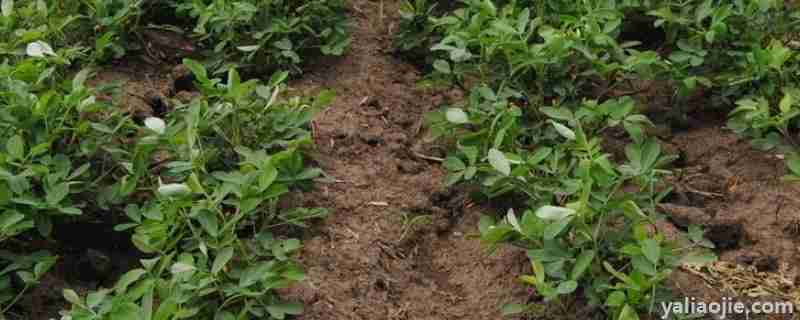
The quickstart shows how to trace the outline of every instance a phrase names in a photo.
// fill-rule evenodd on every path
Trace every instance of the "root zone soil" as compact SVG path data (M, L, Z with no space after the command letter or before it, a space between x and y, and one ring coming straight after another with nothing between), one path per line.
M416 68L392 56L391 35L397 27L398 1L351 1L353 42L346 56L315 61L307 73L290 85L299 93L311 93L323 89L335 90L338 99L315 119L312 132L317 146L311 156L333 180L316 184L315 191L293 197L300 205L331 208L331 216L312 227L303 235L304 247L298 258L307 270L307 280L281 292L284 297L304 302L306 311L298 319L475 319L501 319L500 308L505 303L529 301L531 295L516 277L531 270L524 251L506 246L489 256L474 235L480 215L499 210L470 204L466 190L448 190L441 185L445 173L438 163L419 156L443 156L442 151L424 140L423 115L443 102L461 99L460 91L431 92L418 89L416 83L422 76ZM795 284L800 236L800 187L780 181L784 162L775 155L755 150L724 128L724 115L694 114L691 128L663 138L665 145L686 155L672 182L680 192L667 201L672 205L690 209L701 216L689 217L707 228L707 237L716 243L721 260L757 270L764 278L776 273L789 282L779 289L789 297L797 291ZM171 86L163 71L120 66L100 76L124 80L132 113L149 109L138 96L150 97L153 93L191 95ZM677 296L691 296L712 301L745 293L746 286L730 286L730 279L707 277L705 273L678 269L669 281ZM81 259L66 258L20 306L34 311L32 319L57 318L61 289L66 286L71 261ZM550 314L554 319L579 317L577 307L568 314ZM674 218L665 228L675 230L684 227Z

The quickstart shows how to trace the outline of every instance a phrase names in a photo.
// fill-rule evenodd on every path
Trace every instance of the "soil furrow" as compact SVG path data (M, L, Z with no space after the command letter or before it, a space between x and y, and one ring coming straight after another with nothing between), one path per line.
M332 89L339 95L335 102L315 120L316 162L337 182L317 184L314 192L300 199L304 204L332 208L332 215L308 232L300 258L308 273L307 280L286 291L286 297L302 300L307 307L302 319L500 319L499 308L503 303L510 302L524 290L515 280L525 263L524 252L503 249L489 256L476 240L467 237L476 230L479 211L472 209L464 210L465 202L453 196L464 194L444 191L441 183L444 173L437 163L415 157L413 152L422 146L420 128L424 114L453 93L427 92L417 89L419 71L392 56L390 30L396 29L397 2L353 1L353 44L345 57L319 64L291 87L301 91Z

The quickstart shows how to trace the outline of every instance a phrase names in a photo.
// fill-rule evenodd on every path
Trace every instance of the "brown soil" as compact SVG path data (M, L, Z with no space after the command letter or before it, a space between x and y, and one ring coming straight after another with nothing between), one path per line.
M751 284L742 286L754 289L762 285L768 287L767 279L779 275L783 282L774 294L748 296L736 283L742 273L719 276L712 280L680 270L673 275L671 282L677 296L688 296L709 301L718 301L725 296L746 301L772 299L792 301L797 298L797 266L800 261L798 246L800 240L800 201L797 197L800 186L779 180L786 172L781 155L752 148L747 139L739 137L724 127L724 115L698 115L694 117L692 130L675 134L668 144L685 154L685 168L677 168L673 183L678 191L671 199L673 205L691 209L694 214L680 218L705 226L707 238L715 243L721 261L734 263L740 268L749 268L760 273ZM673 216L672 220L677 227L682 227L687 221L680 221ZM770 319L790 319L791 316L775 316Z
M292 86L303 92L327 88L335 90L338 96L334 104L317 117L314 126L314 136L317 143L316 162L337 182L318 185L316 191L305 197L306 204L331 208L333 214L320 224L305 241L300 258L307 270L308 280L286 291L286 297L302 300L307 308L301 319L500 319L500 307L505 303L516 301L525 289L515 281L527 262L523 251L501 249L490 257L477 240L467 237L475 232L480 211L463 209L466 205L461 193L444 191L442 185L444 173L437 163L418 158L414 153L433 154L423 145L421 129L423 115L454 93L435 93L418 90L414 85L422 76L411 66L392 57L390 30L396 21L397 3L365 1L353 1L353 43L347 55L338 60L319 65Z

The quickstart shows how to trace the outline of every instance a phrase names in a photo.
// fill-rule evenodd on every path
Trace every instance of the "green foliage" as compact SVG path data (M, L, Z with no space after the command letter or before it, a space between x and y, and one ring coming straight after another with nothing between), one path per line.
M551 2L536 4L523 1L498 1L464 0L461 7L439 17L415 18L423 16L418 12L407 9L408 22L400 32L402 45L416 45L415 36L439 39L430 49L438 54L439 60L433 63L435 80L453 81L463 86L466 82L513 86L519 90L536 106L549 99L571 100L585 97L592 86L612 88L632 79L658 79L674 84L676 98L683 99L702 86L721 89L720 101L724 102L758 90L773 95L783 83L796 78L794 54L784 45L797 30L799 14L778 1L741 1L720 5L710 0L694 1ZM638 39L629 40L622 37L625 32L647 32L643 40L656 41L658 34L663 33L665 38L660 48L670 47L669 55L652 50ZM651 28L640 31L634 28Z
M65 64L77 58L85 61L101 63L121 58L132 51L147 52L141 49L151 45L140 34L146 28L173 30L185 35L186 41L194 41L209 49L200 53L206 65L213 67L215 72L226 72L232 68L247 69L261 72L282 69L298 71L305 57L311 55L342 55L350 41L347 30L346 3L342 0L266 1L178 1L171 3L160 3L143 0L82 0L52 1L42 0L17 2L5 0L6 10L0 17L0 38L9 40L0 42L0 56L21 57L32 54ZM153 25L164 15L172 15L170 22L176 25ZM47 50L30 50L33 43Z
M52 239L54 225L70 221L114 221L116 230L130 232L133 245L148 256L139 269L128 271L112 289L100 288L82 296L69 289L63 292L71 308L62 312L62 319L176 319L192 317L223 319L259 318L282 319L303 311L300 305L280 300L273 290L303 279L303 271L291 258L301 247L299 240L285 237L274 230L307 226L308 220L327 216L327 209L277 206L285 194L307 188L322 171L307 165L303 150L312 143L308 127L312 117L335 97L328 90L315 97L287 97L283 93L288 72L277 72L267 81L241 79L233 64L227 65L225 82L194 59L183 62L194 74L200 95L189 103L177 105L162 118L150 117L140 123L121 110L114 85L89 86L86 81L94 76L96 64L129 53L151 5L142 1L105 0L89 1L2 1L0 20L0 155L0 241L7 250L0 253L0 314L7 312L58 260L46 251L32 252L31 239ZM222 59L245 59L248 63L276 67L295 65L301 61L274 59L278 55L299 57L314 47L326 54L341 54L347 42L342 16L343 4L326 1L310 1L301 6L296 2L275 2L233 26L215 16L206 16L208 42L225 40L219 52ZM267 50L253 50L249 58L230 53L256 37ZM292 41L291 48L273 52L280 41ZM227 12L241 17L241 12Z
M405 53L421 51L418 55L429 54L428 48L433 44L437 35L434 31L435 27L431 19L436 10L436 3L432 3L427 0L417 0L413 1L407 0L401 2L400 13L400 27L394 37L395 43L395 47L401 52Z
M533 265L534 275L521 277L523 282L535 287L540 295L549 301L561 296L574 294L578 288L592 304L605 305L615 314L645 312L661 295L654 295L660 282L666 278L684 254L707 255L700 247L679 248L652 230L656 222L655 205L668 191L659 187L660 177L668 172L660 169L674 158L662 154L658 142L643 135L644 127L651 125L645 116L634 113L634 101L627 97L602 102L587 100L576 106L559 105L540 108L537 115L528 115L507 99L518 94L508 90L498 94L488 87L473 88L464 108L451 107L431 116L433 127L439 134L457 137L458 151L445 160L444 165L450 172L447 184L473 181L483 186L484 193L490 197L511 193L525 195L527 209L519 216L511 209L501 221L485 215L480 222L481 240L492 248L507 242L526 249ZM600 133L615 128L624 129L633 142L625 148L626 162L616 163L611 155L603 152Z
M754 143L768 149L794 143L797 57L789 48L788 33L796 28L798 15L778 1L735 1L727 5L709 1L662 1L546 2L466 0L459 7L440 16L410 22L415 15L409 14L399 42L418 35L440 40L429 47L435 55L428 83L455 85L470 93L465 101L430 114L429 123L435 136L452 138L455 148L442 164L449 172L446 184L478 183L488 198L511 193L525 200L521 217L511 210L501 221L487 215L480 223L481 239L492 248L506 242L527 249L534 271L520 280L536 288L537 293L547 300L577 294L583 295L590 304L603 307L612 319L636 319L640 313L652 312L655 301L665 298L659 285L680 262L703 263L713 259L708 243L694 227L680 239L691 244L680 246L658 234L656 204L670 192L660 180L673 157L663 155L657 141L644 135L651 122L637 111L633 98L605 95L613 89L643 80L657 81L673 89L674 112L681 116L682 106L701 86L716 94L712 101L722 106L739 100L728 125L738 132L755 137ZM602 138L607 131L628 133L623 159L604 152ZM800 157L792 155L787 163L795 180L800 174ZM510 304L503 312L510 314L533 309L528 306ZM645 37L630 36L634 28L649 28ZM658 34L664 34L660 43L641 43Z
M0 271L0 307L0 314L4 314L31 288L39 284L40 279L50 270L58 258L45 251L39 251L26 255L20 255L4 250L0 250L0 262L3 267ZM14 288L12 278L19 278L24 286L20 289ZM0 241L6 240L1 238Z
M312 104L301 98L277 100L276 95L286 74L276 74L270 84L262 84L256 80L240 82L236 71L231 68L226 83L208 77L205 69L196 62L188 60L183 63L193 69L203 95L186 105L180 106L164 120L152 118L144 124L149 128L139 136L129 174L120 181L136 181L136 189L149 188L154 197L140 204L128 204L124 210L130 221L116 226L117 231L132 230L132 243L144 253L157 254L155 258L143 262L144 269L136 269L123 276L114 291L103 289L91 293L84 299L70 292L64 292L73 307L66 315L72 319L114 319L149 314L158 319L184 318L198 316L228 319L237 317L283 319L288 314L296 314L303 309L298 305L280 301L273 290L303 279L303 271L288 257L301 246L298 240L275 237L271 231L277 225L304 226L303 220L326 216L325 209L279 209L277 203L282 195L320 175L320 170L305 167L300 147L308 143L308 132L302 129L310 120L312 114L330 100L330 93L325 93ZM149 171L151 156L157 154L168 159L161 174L155 181L140 172ZM115 195L128 199L126 191ZM121 184L120 190L129 188Z
M314 0L292 1L287 0L269 1L237 1L182 1L177 4L176 12L190 16L196 21L193 31L196 36L213 47L213 65L224 71L231 67L290 66L296 69L303 60L302 55L312 52L328 55L341 55L350 42L347 32L347 19L344 13L346 3L342 0Z

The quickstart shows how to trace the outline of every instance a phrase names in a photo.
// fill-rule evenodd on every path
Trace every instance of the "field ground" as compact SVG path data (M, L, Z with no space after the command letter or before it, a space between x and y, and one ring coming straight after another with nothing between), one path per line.
M442 189L443 173L436 163L420 158L414 154L441 155L425 139L424 130L420 130L423 115L439 103L461 97L461 92L427 92L415 88L421 73L392 55L390 30L395 26L397 8L388 0L382 9L376 1L355 1L354 45L345 57L318 67L293 85L297 89L332 88L339 94L337 101L316 120L317 159L323 169L335 179L337 183L323 184L307 200L315 205L335 208L333 215L310 233L301 257L311 279L289 291L287 296L298 297L309 307L302 319L499 319L499 305L525 298L525 289L515 281L515 276L531 272L523 252L503 249L487 259L478 241L467 237L475 231L479 215L499 209L470 206L464 191ZM679 195L669 199L679 205L699 209L708 216L689 218L694 222L713 227L712 239L720 248L720 260L754 266L761 272L780 274L792 284L782 283L779 288L787 297L799 298L792 266L799 265L798 244L800 240L800 187L779 181L784 172L784 162L775 155L754 150L746 140L725 129L725 114L699 113L692 116L690 129L672 133L661 138L667 149L684 154L673 180ZM764 290L757 281L747 284L727 282L743 275L734 273L720 274L716 281L680 269L670 282L679 293L715 301L733 294L717 289L734 288L739 295ZM434 221L410 232L395 227L405 219L418 215L432 215ZM497 208L510 204L496 203Z
M391 34L397 27L398 1L353 0L353 43L344 57L319 59L303 76L290 84L293 90L304 94L332 88L338 95L334 103L318 115L313 124L314 149L311 157L328 175L313 187L315 191L286 199L311 207L331 207L332 215L305 231L299 258L309 277L280 295L303 302L307 308L299 319L416 319L500 319L501 304L525 301L530 295L515 277L531 271L524 251L505 246L489 257L479 241L473 238L480 215L495 212L514 203L471 203L467 190L443 188L444 171L433 158L445 156L441 148L427 140L422 116L446 101L456 101L464 95L459 90L432 91L416 88L422 72L393 55ZM690 222L710 227L710 238L717 246L721 261L739 264L739 269L722 264L702 270L678 270L669 281L678 295L703 297L712 301L724 296L756 294L768 291L782 300L791 299L800 305L800 291L795 284L799 256L800 226L800 187L779 180L785 170L781 156L752 149L749 142L724 128L725 115L706 111L691 113L689 130L676 130L660 136L667 149L682 156L670 181L678 190L663 206L665 213L673 214L672 224L661 226L666 233ZM125 91L139 95L169 92L164 72L122 65L100 75L130 80ZM53 318L63 278L69 271L66 260L45 280L45 284L21 303L23 307L41 311L37 319ZM133 94L126 99L129 109L146 108ZM566 318L580 317L581 308L577 304Z

